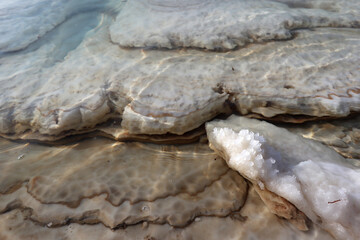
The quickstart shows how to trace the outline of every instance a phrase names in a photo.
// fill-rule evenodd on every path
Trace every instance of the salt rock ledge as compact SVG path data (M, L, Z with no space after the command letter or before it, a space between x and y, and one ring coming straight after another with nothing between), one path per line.
M359 26L360 20L358 16L359 8L352 0L348 3L333 1L327 4L323 4L319 1L311 1L311 3L301 3L295 1L233 0L216 1L212 0L188 0L184 1L170 0L134 0L127 2L123 9L117 17L115 22L110 29L112 41L123 47L156 47L161 48L194 47L214 50L218 49L225 50L243 46L249 43L276 40L284 40L293 38L292 30L317 27L352 27Z
M303 138L266 122L233 116L225 120L209 122L205 125L211 147L219 154L225 158L229 166L237 171L256 185L260 190L270 192L286 199L309 217L312 221L325 229L338 239L360 239L360 231L358 227L360 223L360 169L352 165L333 150L317 142Z

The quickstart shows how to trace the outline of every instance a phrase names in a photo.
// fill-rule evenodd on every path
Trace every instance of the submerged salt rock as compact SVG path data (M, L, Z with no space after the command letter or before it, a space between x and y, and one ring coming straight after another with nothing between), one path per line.
M291 30L301 28L324 27L348 27L359 26L360 20L359 16L360 8L355 0L349 1L353 4L347 4L343 1L335 7L330 9L326 8L321 9L321 4L317 0L312 4L308 4L306 9L292 8L287 7L294 1L288 1L284 4L276 1L252 0L225 0L221 1L209 0L184 1L170 0L164 1L154 0L129 0L117 17L115 23L110 27L111 39L123 47L156 47L161 48L194 47L210 49L232 49L243 46L248 43L290 39L294 36ZM327 5L333 5L340 1L331 0Z
M39 0L29 1L14 0L10 1L2 1L0 4L0 53L3 52L16 51L24 48L38 39L64 21L69 17L82 12L97 9L101 9L105 7L105 1L97 0L76 1L62 0L53 1L49 0Z
M198 216L215 216L224 217L241 208L246 200L247 190L247 183L238 173L230 169L222 159L217 157L205 143L197 143L189 145L162 145L116 142L106 139L87 139L74 144L54 146L46 146L35 144L22 144L0 139L0 213L16 209L31 209L30 219L45 225L52 221L52 226L61 226L70 222L83 223L101 223L111 228L135 224L145 221L161 224L167 223L173 226L182 227L190 223ZM18 159L19 153L26 154L24 158Z
M359 194L360 180L360 169L350 164L333 150L319 143L305 139L286 130L265 122L233 116L224 121L213 121L206 125L209 141L213 149L220 153L227 160L228 164L254 183L286 199L307 215L312 221L318 224L339 239L358 239L360 235L358 227L360 220Z
M63 136L90 131L99 124L113 118L117 119L122 118L122 126L132 134L162 134L169 133L182 134L195 128L222 112L239 111L244 114L254 112L267 117L285 113L318 116L346 116L352 111L358 111L360 104L358 63L360 54L359 29L317 29L313 31L299 30L295 39L286 42L282 41L257 44L229 53L206 52L197 50L177 51L156 51L137 49L123 49L111 42L108 28L113 23L110 15L93 12L75 15L54 29L51 36L46 36L35 43L36 48L0 56L0 76L3 91L0 97L0 130L3 136L18 138L25 133L40 139L42 135L47 136ZM63 46L65 40L77 42L70 48Z
M106 240L125 239L197 239L216 240L224 238L227 239L264 239L268 238L284 240L291 239L299 240L304 239L308 239L327 240L332 238L328 233L315 226L308 232L302 232L293 228L286 222L275 216L268 210L252 187L251 186L245 206L239 211L226 217L201 217L201 221L197 222L195 221L183 228L175 228L167 224L155 224L149 223L145 229L142 224L126 226L126 229L119 228L114 230L108 228L101 224L80 224L70 223L64 226L60 226L49 228L32 220L31 216L31 211L27 209L16 209L0 214L0 239L23 240L42 238L55 239L102 239ZM50 207L42 205L46 208Z
M348 119L331 120L327 120L312 122L301 124L279 124L291 132L298 134L306 138L312 139L323 143L332 148L336 151L342 155L347 158L360 159L360 116L356 116Z
M114 142L110 140L93 138L69 145L51 146L52 147L35 144L18 144L1 139L2 151L0 158L0 193L6 193L11 192L24 182L28 182L28 192L41 202L48 203L62 203L73 207L79 205L83 198L89 198L105 193L109 202L115 206L127 201L134 203L145 200L149 201L181 193L194 194L204 189L229 170L225 162L217 158L205 143L186 145L162 145ZM26 154L23 159L17 160L19 154Z

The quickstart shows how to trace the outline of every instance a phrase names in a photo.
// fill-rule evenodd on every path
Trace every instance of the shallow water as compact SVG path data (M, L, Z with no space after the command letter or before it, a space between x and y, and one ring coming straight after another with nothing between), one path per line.
M304 228L304 224L272 207L272 201L285 201L285 208L296 209L300 206L282 195L267 199L246 175L233 170L209 146L204 124L215 119L224 119L233 114L266 120L301 137L314 140L335 151L329 161L345 160L356 170L360 165L360 68L360 6L357 0L340 1L256 0L201 0L193 1L159 0L108 1L92 0L71 1L67 0L0 1L0 136L0 239L99 239L195 239L262 239L271 237L278 239L327 239L341 236L357 239L358 233L327 232L321 228L328 218L308 221L309 232L302 232L295 227ZM298 159L298 150L307 146L300 141L288 143L294 149L282 154L288 159ZM349 221L360 221L351 211L357 211L357 206L346 206ZM343 220L339 218L332 223L333 229L341 229ZM270 129L262 135L271 137ZM317 197L318 190L311 189Z

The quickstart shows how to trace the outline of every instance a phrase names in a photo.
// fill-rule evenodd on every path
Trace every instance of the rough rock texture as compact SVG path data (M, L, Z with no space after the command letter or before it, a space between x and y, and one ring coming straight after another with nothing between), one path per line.
M76 224L74 223L59 227L54 227L50 222L45 225L37 223L31 220L32 210L27 208L15 209L0 215L0 238L3 240L11 240L56 239L102 239L106 240L125 239L170 239L183 240L192 239L207 240L230 239L264 239L268 238L284 240L293 239L308 239L327 240L332 238L329 234L315 226L312 230L305 233L293 228L285 221L278 218L270 212L256 193L253 188L250 188L248 197L245 205L239 212L235 212L231 216L223 218L213 217L200 217L185 228L174 228L170 225L166 224L161 225L149 223L138 224L132 226L128 226L124 229L111 230L100 224Z
M232 49L243 46L248 43L261 42L272 40L284 40L293 38L293 29L317 27L351 27L360 26L360 8L356 0L344 1L331 0L323 4L319 1L302 2L308 8L290 8L300 1L283 1L253 0L225 0L221 1L211 0L189 0L185 1L169 0L133 0L127 2L123 9L116 18L116 22L110 27L111 39L122 47L154 47L161 48L194 47L210 49Z
M229 166L238 171L245 177L249 179L260 188L274 193L287 200L308 216L314 223L318 224L339 239L358 239L360 235L358 227L360 220L359 216L360 210L359 205L360 169L349 162L331 149L317 142L303 138L286 130L265 122L233 116L224 121L215 121L207 123L206 128L211 147L227 160Z

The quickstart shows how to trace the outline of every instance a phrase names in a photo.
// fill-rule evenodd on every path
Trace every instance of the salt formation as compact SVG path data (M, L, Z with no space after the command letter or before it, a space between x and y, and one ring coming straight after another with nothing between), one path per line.
M133 0L127 2L122 11L120 12L110 30L112 40L124 47L156 47L161 48L194 47L210 49L233 49L239 46L243 46L248 43L261 42L272 40L287 40L293 38L293 29L319 27L354 27L360 25L359 13L360 9L356 0L346 1L327 1L325 5L320 1L302 2L309 8L288 8L292 4L296 5L299 1L284 1L286 5L275 1L257 0L225 0L221 1L211 0L189 0L185 1L169 0Z
M135 224L143 221L161 224L167 223L173 226L182 227L190 223L198 216L226 216L242 207L247 195L247 184L241 176L227 167L225 162L219 158L203 143L182 146L115 142L107 139L89 139L74 144L55 146L46 146L35 144L25 144L15 143L5 140L1 140L0 170L0 213L18 209L32 209L29 218L33 221L46 225L51 222L53 227L65 225L71 222L82 223L101 223L110 228ZM23 158L17 159L20 154Z
M226 159L230 167L238 171L261 189L266 189L286 199L307 215L314 223L318 224L339 239L358 239L360 235L358 227L360 220L359 192L360 182L360 170L349 163L337 153L321 144L301 137L268 123L241 117L232 116L228 120L208 122L206 127L210 143L213 149Z

